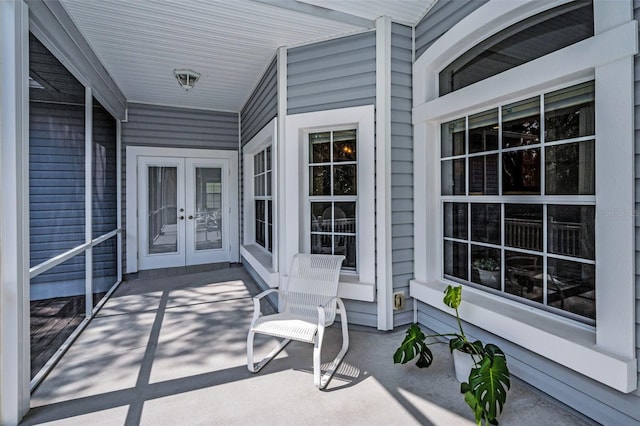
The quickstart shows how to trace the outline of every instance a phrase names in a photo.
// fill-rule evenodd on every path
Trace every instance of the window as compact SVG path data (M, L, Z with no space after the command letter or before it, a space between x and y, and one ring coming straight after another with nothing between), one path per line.
M321 252L343 254L345 258L339 284L339 293L342 298L371 302L376 300L375 267L375 218L375 132L374 105L360 106L287 115L284 144L279 146L285 151L287 161L280 163L282 180L278 186L282 204L278 223L286 223L280 243L280 270L289 269L289 263L295 253Z
M274 249L272 245L273 237L273 226L272 175L272 162L271 145L254 156L254 184L255 226L255 242L270 252Z
M410 285L410 295L434 309L445 310L440 301L443 289L451 282L465 282L465 309L460 310L463 318L474 325L621 392L630 392L637 388L635 267L634 134L633 58L637 53L638 32L630 1L593 3L594 35L444 95L439 95L439 74L463 52L489 38L558 4L532 0L520 2L487 2L433 43L414 64L414 105L415 253L414 278ZM562 307L562 297L553 293L553 280L574 285L579 284L562 295L578 288L584 298L591 297L583 286L593 286L595 322L587 312ZM515 270L541 267L541 283L530 285ZM540 110L539 129L525 125L531 108ZM593 112L586 106L571 118L571 108L593 95ZM481 264L484 270L499 267L500 274L479 274ZM524 238L516 238L514 227L531 232ZM594 89L576 86L593 80ZM564 245L563 240L581 242L578 246ZM584 114L592 117L593 123L578 117ZM448 131L451 143L441 145ZM603 367L594 372L594 362Z
M357 195L357 131L353 129L308 133L309 153L309 198L311 217L311 225L310 229L311 253L344 255L343 270L356 270L357 234L356 229Z
M270 288L279 286L277 224L277 198L278 194L276 177L278 152L276 124L278 118L274 118L267 124L247 143L242 148L243 199L242 232L242 244L240 251L243 261L257 273Z
M443 270L445 278L461 280L528 302L587 320L595 320L595 110L594 82L590 81L443 123L441 127L441 187L443 219Z
M446 67L439 75L439 84L441 96L482 80L590 37L594 34L593 4L592 0L578 0L561 5L517 23L487 39L477 44Z

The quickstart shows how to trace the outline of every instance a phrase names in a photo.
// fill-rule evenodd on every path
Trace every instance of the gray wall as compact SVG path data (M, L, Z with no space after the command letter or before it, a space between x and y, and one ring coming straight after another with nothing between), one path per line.
M415 27L415 58L419 58L430 45L455 24L470 13L488 1L489 0L439 0Z
M288 114L292 114L375 104L376 100L376 35L374 31L358 34L289 49L287 53L287 106ZM373 303L345 300L349 323L373 327L377 327L377 305Z
M210 111L172 107L129 103L128 122L122 122L122 173L121 177L122 199L122 228L126 231L126 146L154 146L159 147L232 150L238 150L239 138L239 114L235 113ZM123 240L123 271L126 271L126 245Z
M404 291L407 296L409 281L413 276L413 143L412 110L412 28L394 23L392 27L391 55L391 140L392 194L392 263L393 285L394 291ZM394 326L407 324L413 321L412 303L407 303L404 311L394 311Z
M627 394L623 394L545 358L535 354L485 331L469 324L464 324L468 337L480 339L498 344L508 356L510 370L518 377L571 407L603 424L610 425L623 425L640 424L640 390ZM416 28L416 37L421 33L420 54L436 39L462 17L457 10L464 10L468 13L481 5L484 1L472 2L465 7L460 7L461 2L440 0L431 12L418 25L421 29ZM425 304L418 303L418 321L435 331L442 332L452 331L456 327L455 318ZM640 99L636 95L636 164L640 164ZM636 55L635 64L635 93L640 95L640 59ZM636 273L637 314L636 321L640 318L640 269ZM640 361L640 324L636 324L637 357ZM640 193L640 166L636 166L636 199ZM640 19L640 0L634 0L634 9L635 19ZM640 268L640 246L636 242L636 267ZM636 223L636 235L640 235L640 218ZM439 9L443 9L442 15L437 14ZM640 202L635 207L640 210ZM447 18L455 15L455 19ZM415 47L418 49L418 39Z
M277 79L277 57L274 57L245 104L242 108L240 115L241 125L241 139L243 147L247 143L270 121L277 115L278 102Z
M374 104L376 93L375 31L334 39L290 49L287 53L288 66L287 87L287 106L288 114L292 114Z

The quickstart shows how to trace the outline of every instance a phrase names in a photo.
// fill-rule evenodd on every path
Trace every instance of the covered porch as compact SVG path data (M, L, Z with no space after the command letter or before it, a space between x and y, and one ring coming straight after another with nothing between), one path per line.
M271 425L276 424L473 425L473 418L460 393L446 345L435 346L435 364L428 370L393 364L392 354L404 335L404 328L383 332L364 327L350 326L350 348L338 372L324 392L313 387L311 346L292 342L275 360L255 376L246 369L246 335L252 312L251 297L260 290L243 266L233 266L224 269L173 276L142 278L123 282L71 347L56 367L31 396L31 409L22 424L108 425L247 424ZM514 378L507 406L499 422L504 425L579 425L591 423ZM330 359L340 345L340 330L333 326L328 332L323 359ZM273 343L264 339L257 342L260 351Z

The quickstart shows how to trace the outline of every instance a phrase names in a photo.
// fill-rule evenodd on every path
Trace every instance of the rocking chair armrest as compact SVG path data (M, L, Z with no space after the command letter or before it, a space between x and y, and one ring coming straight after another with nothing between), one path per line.
M281 289L272 288L264 291L253 297L254 311L252 321L252 325L260 317L261 311L260 300L269 294L272 293L285 294Z
M327 307L329 307L331 303L337 303L341 302L340 298L336 296L330 298L326 303L317 307L318 311L318 322L319 326L321 325L324 327L326 320L326 312Z

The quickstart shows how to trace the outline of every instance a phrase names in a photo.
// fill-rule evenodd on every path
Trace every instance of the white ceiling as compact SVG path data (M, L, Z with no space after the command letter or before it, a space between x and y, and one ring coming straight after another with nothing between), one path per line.
M239 112L279 46L291 46L365 30L372 27L374 19L379 16L389 16L396 22L415 24L433 4L434 0L142 0L60 0L65 8L108 71L130 102L189 107ZM188 93L179 86L173 74L175 68L189 68L201 73L200 81Z

